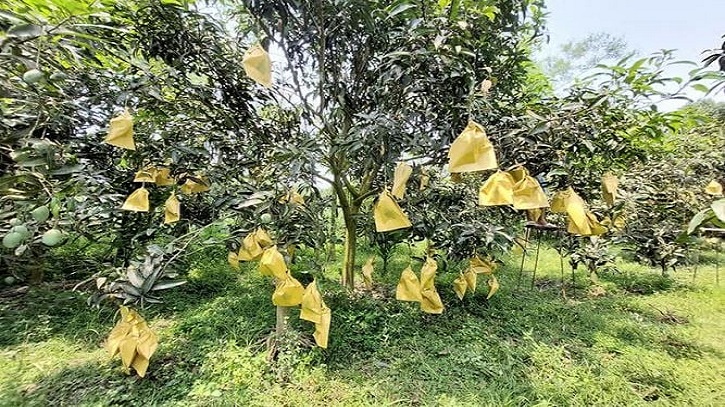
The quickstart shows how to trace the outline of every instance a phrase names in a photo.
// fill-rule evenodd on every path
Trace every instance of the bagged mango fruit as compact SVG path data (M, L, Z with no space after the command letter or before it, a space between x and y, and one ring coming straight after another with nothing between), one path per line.
M617 191L618 185L618 181L617 177L610 173L605 173L602 177L601 184L602 198L609 206L613 205L616 198Z
M328 308L326 306L322 314L321 322L316 324L315 325L315 331L313 335L317 345L322 348L326 349L328 345L329 332L331 321L331 310Z
M568 219L567 231L572 234L584 236L600 235L608 231L598 221L595 215L588 211L584 200L570 187L569 188L556 194L552 202L552 211L560 213L566 212Z
M145 182L154 183L156 176L156 169L152 167L146 169L140 170L136 173L133 182L137 183L140 182Z
M279 306L290 307L300 305L303 299L304 292L304 288L300 282L292 277L288 272L283 279L277 279L276 288L272 296L273 305Z
M515 181L513 196L513 204L515 209L522 210L545 208L549 207L548 200L538 181L529 175L523 166L509 172Z
M136 190L129 195L125 201L121 209L124 210L139 212L149 212L149 198L148 200L149 192L145 188L141 187Z
M300 314L300 319L306 320L315 323L321 323L323 311L326 307L317 288L316 281L314 281L308 285L305 290L302 298Z
M303 295L301 305L300 319L306 320L315 323L315 330L314 337L317 345L323 348L327 348L330 323L331 321L331 311L325 304L317 288L316 281L312 281L306 288Z
M468 125L452 144L449 153L449 172L453 173L474 172L497 168L498 164L493 146L487 136L485 131L481 125L473 121L469 121Z
M295 205L304 205L305 201L304 202L304 197L295 190L294 189L289 191L286 195L279 200L280 203L289 203Z
M468 285L467 281L463 273L462 273L453 281L454 290L459 299L463 301Z
M190 178L187 178L185 182L181 187L181 193L189 195L208 191L210 188L208 179L205 177L199 177L198 181Z
M720 196L723 195L723 186L717 181L716 180L712 180L705 188L705 192L710 195L716 196Z
M421 300L420 304L421 310L427 313L440 314L443 312L444 308L443 304L434 284L435 275L437 270L437 264L435 260L429 257L424 264L421 270L420 284L421 290Z
M176 180L170 176L170 168L161 167L156 169L154 182L159 186L170 186L176 184Z
M272 246L273 244L273 240L265 230L261 228L259 228L254 232L254 236L257 242L262 248L266 248ZM292 253L289 254L292 255Z
M422 300L421 295L421 285L419 279L410 266L409 265L402 273L398 284L396 288L396 299L402 301L420 302Z
M477 277L478 273L476 273L473 269L469 267L469 268L463 275L465 279L467 285L468 291L469 289L472 293L475 292L477 285Z
M262 86L269 88L272 86L272 67L271 60L268 53L258 44L249 48L244 55L242 63L247 76Z
M167 224L174 223L180 220L180 203L173 192L166 201L164 211L165 215L165 219L164 223Z
M370 257L362 268L362 273L364 282L367 289L371 289L373 281L372 280L372 274L374 270L373 265L374 258Z
M158 338L148 326L145 320L134 310L121 305L121 319L110 333L105 345L106 349L112 357L120 353L123 366L128 369L132 366L140 377L144 377L147 371L150 359L158 345Z
M240 265L239 260L237 254L233 252L229 252L228 255L228 262L231 267L236 270L240 270Z
M248 234L243 240L238 255L239 260L244 261L253 261L259 259L265 249L273 245L273 242L271 238L264 229L258 228L257 230Z
M484 260L477 256L474 257L469 260L469 269L477 274L492 274L497 266L493 261L489 260Z
M382 232L411 227L411 224L407 216L395 201L387 190L385 190L380 195L378 201L375 205L374 210L374 218L377 232Z
M104 142L124 149L135 150L135 143L133 137L134 134L133 129L133 118L127 108L122 114L111 119L110 122L108 132Z
M497 171L489 177L479 190L479 205L484 206L513 205L514 180L510 173L501 171Z
M403 199L405 192L407 182L413 170L411 166L403 162L399 162L396 167L394 174L393 186L391 191L392 195L398 199Z
M489 292L487 295L487 299L489 299L499 290L500 286L498 281L495 275L491 275L488 281L489 288Z
M268 276L272 276L279 280L285 280L288 274L288 270L283 255L278 251L276 245L264 250L259 263L259 270L262 275Z

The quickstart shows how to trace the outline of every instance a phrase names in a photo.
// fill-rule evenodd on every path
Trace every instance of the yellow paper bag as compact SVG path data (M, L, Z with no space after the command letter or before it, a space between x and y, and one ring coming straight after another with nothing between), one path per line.
M180 220L180 202L173 192L166 201L164 213L165 213L165 219L164 223L168 224L176 222Z
M122 364L126 369L133 367L140 377L144 377L147 371L150 358L154 354L158 344L158 339L156 335L148 326L145 320L134 310L121 305L121 319L110 333L105 346L112 357L120 353Z
M536 179L528 175L526 175L519 181L514 184L513 203L515 209L522 210L541 208L545 208L549 207L548 199L540 185Z
M302 298L300 314L300 319L306 320L318 324L322 323L322 316L324 311L327 307L325 305L321 295L317 288L316 281L314 281L308 285L303 294Z
M490 299L499 289L500 288L499 283L497 279L494 275L491 275L490 279L488 280L489 290L487 297L487 299Z
M263 250L273 245L273 240L266 231L262 228L258 228L254 233L254 237L257 243Z
M468 288L472 293L475 292L477 284L477 273L471 268L469 268L463 275L465 279Z
M473 271L474 273L479 274L492 274L496 268L496 264L490 260L485 260L480 258L477 256L469 259L469 269Z
M378 201L375 205L374 210L374 218L377 232L382 232L394 230L411 227L411 224L407 216L395 201L387 190L384 190L380 195Z
M313 335L317 345L322 348L326 349L328 345L329 330L331 322L331 311L329 308L325 307L321 317L321 322L315 325L315 331Z
M402 273L398 284L396 288L396 299L402 301L421 302L421 285L418 278L409 265Z
M304 288L300 282L292 277L292 276L288 274L282 279L278 279L276 283L276 288L272 296L273 305L279 306L290 307L300 305L302 301L304 293Z
M421 303L420 301L421 310L427 313L439 314L442 313L444 308L442 302L434 284L435 275L437 270L437 264L435 260L429 257L428 257L421 270L420 284L421 288Z
M602 199L610 206L613 205L616 198L617 191L618 185L618 181L617 177L610 173L606 173L602 176L601 185Z
M550 208L553 213L566 213L569 200L573 191L572 187L558 192L552 197Z
M155 183L156 169L152 167L146 169L140 170L136 173L133 182L148 182Z
M159 186L168 186L176 184L176 180L170 176L170 168L161 167L156 169L154 182Z
M141 187L130 194L125 201L121 209L123 210L139 212L149 212L149 198L148 200L149 192L145 188Z
M205 177L200 177L198 182L188 177L185 182L181 187L181 193L189 195L208 191L210 188L208 179Z
M259 263L259 270L262 275L275 277L279 280L285 280L288 270L283 255L278 251L276 245L264 250Z
M265 87L270 88L272 85L272 67L271 60L268 53L258 44L247 49L242 61L243 67L246 73L252 80Z
M240 265L239 260L237 254L233 252L229 252L228 255L228 262L231 267L236 270L240 270Z
M710 195L716 196L720 196L723 195L723 186L717 181L716 180L712 180L705 188L705 192Z
M465 294L468 287L467 281L463 273L461 273L458 278L455 279L453 283L454 289L454 290L456 294L460 300L463 300Z
M135 150L135 143L133 137L134 134L133 129L133 118L127 108L122 114L111 119L108 132L104 142L124 149Z
M399 162L396 167L394 174L393 186L391 191L392 195L399 199L403 199L405 192L407 182L413 170L411 166L403 162Z
M501 171L497 171L496 173L492 174L482 186L479 191L479 205L484 206L513 205L513 200L514 180L510 173Z
M374 270L373 265L374 258L370 257L362 268L362 273L364 282L367 289L371 289L372 287L372 274Z
M469 121L468 125L452 144L449 153L449 172L454 173L471 172L480 171L497 168L498 166L494 149L482 126L473 121Z

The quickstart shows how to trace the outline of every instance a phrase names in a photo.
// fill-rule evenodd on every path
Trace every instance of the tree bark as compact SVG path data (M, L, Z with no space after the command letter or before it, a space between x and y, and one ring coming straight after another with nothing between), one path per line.
M357 227L356 221L352 215L345 215L345 228L346 226L342 278L342 284L350 289L354 289L354 271L357 235L356 233Z
M277 306L276 309L276 335L278 339L287 332L288 328L288 321L289 307Z

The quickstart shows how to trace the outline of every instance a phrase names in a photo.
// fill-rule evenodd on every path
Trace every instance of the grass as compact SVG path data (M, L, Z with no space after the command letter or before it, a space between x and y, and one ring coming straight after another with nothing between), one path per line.
M334 313L328 350L310 349L290 340L275 364L268 364L264 341L276 322L269 281L250 269L237 274L227 267L224 253L210 251L189 267L189 284L165 295L165 304L143 311L161 339L145 380L123 374L119 360L109 360L101 346L117 315L108 307L97 310L85 305L85 294L49 285L34 288L24 296L0 303L0 405L108 405L219 406L442 405L446 406L513 405L724 405L725 397L725 288L714 286L714 263L700 263L696 282L685 269L666 279L656 270L620 260L618 273L601 275L595 284L579 272L573 288L569 269L565 270L566 298L561 295L560 263L555 251L543 248L533 289L530 285L531 258L518 288L520 256L512 255L498 271L502 289L487 302L485 283L480 281L477 293L459 302L451 287L456 272L439 272L436 283L447 310L440 316L422 314L414 304L395 301L393 293L399 272L408 265L408 248L400 248L385 274L378 270L375 292L344 293L333 281L333 273L320 279L325 300ZM291 335L311 336L313 327L293 315ZM368 254L363 250L359 258L361 266Z

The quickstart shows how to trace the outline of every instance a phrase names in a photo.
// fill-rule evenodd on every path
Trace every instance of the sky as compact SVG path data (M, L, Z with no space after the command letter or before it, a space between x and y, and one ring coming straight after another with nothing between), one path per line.
M546 0L547 10L549 14L547 26L551 41L541 51L546 54L553 52L562 44L574 40L580 40L593 33L604 32L624 39L629 48L644 56L663 49L677 49L676 58L698 62L702 60L702 50L719 48L723 41L721 37L725 32L725 0ZM692 97L697 96L697 92L688 94ZM680 75L684 72L673 72Z

